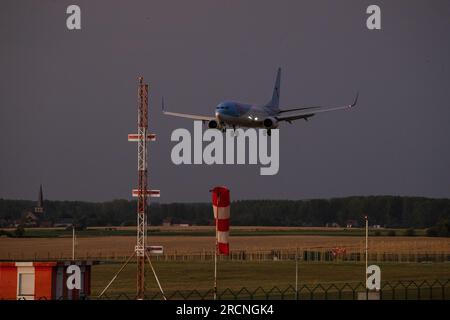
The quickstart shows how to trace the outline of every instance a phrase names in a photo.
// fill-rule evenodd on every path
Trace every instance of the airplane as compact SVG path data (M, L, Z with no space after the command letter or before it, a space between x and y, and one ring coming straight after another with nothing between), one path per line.
M264 105L255 105L233 101L225 101L218 104L215 109L215 116L205 116L165 111L164 96L162 99L162 106L163 114L173 116L203 121L208 123L208 127L212 129L218 129L224 132L228 126L236 130L236 127L257 128L263 128L267 129L267 135L271 136L271 129L277 128L280 122L285 121L291 124L293 120L304 119L306 122L311 117L319 113L338 110L349 109L356 105L359 94L357 92L352 104L340 106L315 106L284 109L280 109L279 105L280 93L280 88L281 68L278 68L271 100Z

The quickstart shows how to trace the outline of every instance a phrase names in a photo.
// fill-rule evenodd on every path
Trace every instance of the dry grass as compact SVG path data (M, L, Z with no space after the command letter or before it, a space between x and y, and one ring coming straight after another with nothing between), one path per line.
M362 252L364 248L364 238L352 236L321 236L285 235L283 236L236 236L230 237L230 249L235 250L262 251L276 249L329 249L337 246L346 248L347 252ZM24 259L53 257L70 257L72 250L72 238L0 238L0 259ZM450 253L450 239L444 238L412 237L372 237L369 242L370 252L389 253ZM113 256L126 256L132 252L135 244L136 238L132 236L110 236L108 237L88 237L78 238L76 251L79 256L94 256L98 257ZM192 236L149 236L149 244L163 245L166 253L175 253L186 254L214 250L214 237L204 236L200 237Z

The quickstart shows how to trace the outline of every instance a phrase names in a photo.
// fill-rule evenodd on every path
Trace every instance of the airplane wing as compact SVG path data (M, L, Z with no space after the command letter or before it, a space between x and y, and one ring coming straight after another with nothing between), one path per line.
M340 106L328 106L330 107L325 106L305 107L285 110L281 110L280 113L299 111L294 114L290 115L283 116L276 116L277 121L286 121L288 122L299 119L303 119L307 120L308 118L313 116L318 113L322 113L325 112L338 110L349 109L356 105L359 94L357 93L354 100L352 104L348 105Z
M179 117L192 119L197 120L208 121L213 120L216 118L209 116L194 115L181 113L169 112L163 111L163 114L173 116Z
M173 116L191 119L205 121L215 120L215 117L209 116L205 116L188 114L172 112L165 111L164 108L164 97L162 100L162 106L163 114L171 116Z

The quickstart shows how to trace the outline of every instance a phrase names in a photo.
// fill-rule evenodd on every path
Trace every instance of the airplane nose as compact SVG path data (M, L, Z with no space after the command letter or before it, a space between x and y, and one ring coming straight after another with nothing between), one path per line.
M220 119L221 115L221 112L220 111L216 111L215 113L215 117L218 119Z

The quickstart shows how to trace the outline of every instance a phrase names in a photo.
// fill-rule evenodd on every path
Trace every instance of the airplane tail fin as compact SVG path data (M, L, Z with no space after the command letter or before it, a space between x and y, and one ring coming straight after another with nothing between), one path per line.
M266 107L268 107L277 111L279 110L280 89L280 82L281 72L281 68L278 68L277 74L273 91L272 97L270 101L266 104Z

